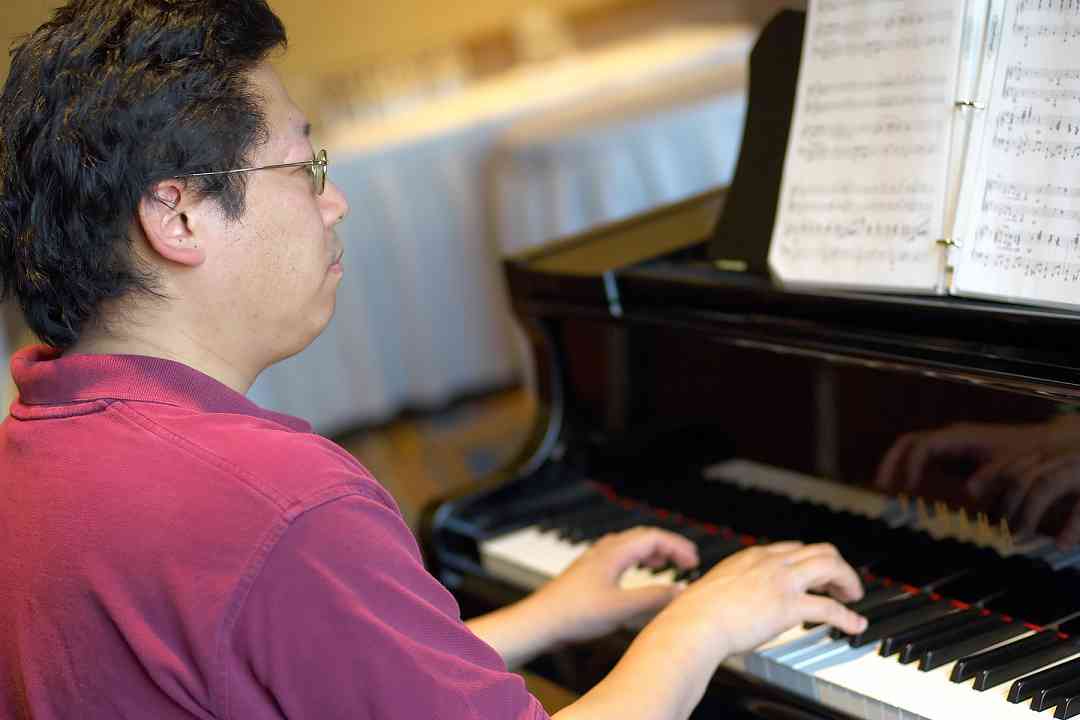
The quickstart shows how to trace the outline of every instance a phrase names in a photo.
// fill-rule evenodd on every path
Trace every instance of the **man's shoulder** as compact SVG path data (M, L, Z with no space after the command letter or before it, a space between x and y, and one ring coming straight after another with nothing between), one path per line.
M196 463L250 485L285 512L291 514L301 512L315 504L348 494L360 494L396 509L396 505L389 494L354 456L331 440L310 432L301 432L269 419L242 414L194 412L186 409L160 406L149 408L140 403L124 403L120 411L136 416L143 427Z

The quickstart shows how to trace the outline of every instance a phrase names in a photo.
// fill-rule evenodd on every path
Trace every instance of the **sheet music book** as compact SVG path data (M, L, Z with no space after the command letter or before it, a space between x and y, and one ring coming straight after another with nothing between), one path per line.
M945 293L1043 305L1080 306L1080 0L810 0L795 106L769 260L773 272L782 282L919 293Z

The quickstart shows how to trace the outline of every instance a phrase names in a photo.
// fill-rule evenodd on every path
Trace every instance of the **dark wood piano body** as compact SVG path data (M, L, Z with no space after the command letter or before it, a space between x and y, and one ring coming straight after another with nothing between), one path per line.
M514 309L529 337L535 360L539 408L533 436L516 461L467 495L442 503L435 511L426 537L429 556L440 578L457 593L466 612L479 612L515 600L522 592L489 577L477 562L477 542L544 516L544 502L567 493L585 478L607 482L626 494L662 505L665 495L678 495L685 506L705 464L730 457L746 458L851 485L868 485L885 451L904 433L964 422L1024 423L1048 420L1080 401L1080 318L1071 313L944 298L888 296L849 292L785 290L766 278L718 271L707 259L706 239L725 195L718 191L619 225L560 242L506 262ZM555 679L583 690L607 667L592 660ZM712 693L712 702L752 704L775 694L728 679L748 694ZM921 488L922 493L960 505L953 482ZM707 507L696 514L708 521Z
M968 422L1019 424L1045 421L1080 406L1080 314L951 298L790 289L763 274L761 252L771 231L771 218L752 227L755 212L773 211L776 196L757 197L761 182L778 183L783 138L754 116L770 110L752 82L750 119L732 192L722 190L511 258L504 263L513 309L531 344L539 404L533 435L515 462L464 495L433 506L423 537L432 569L457 595L467 614L491 609L520 597L523 591L490 576L478 561L478 544L489 537L536 521L587 480L604 481L622 494L709 521L709 507L693 502L704 465L727 458L747 458L847 485L868 486L884 454L902 434ZM785 693L720 671L701 711L723 709L719 717L783 719L840 716ZM606 671L628 637L616 637L541 664L558 681L582 691ZM919 493L959 507L972 504L957 481L970 467L933 467ZM718 216L730 247L749 253L748 273L718 271L714 238ZM1051 511L1042 528L1051 533L1064 519ZM780 143L780 161L764 152L769 144ZM781 93L793 92L793 74Z

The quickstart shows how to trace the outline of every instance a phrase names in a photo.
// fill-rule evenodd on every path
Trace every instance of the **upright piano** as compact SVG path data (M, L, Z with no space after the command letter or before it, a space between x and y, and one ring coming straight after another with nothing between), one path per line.
M845 637L825 627L799 627L747 655L731 658L719 669L697 715L752 720L847 718L867 720L1070 717L1080 714L1080 548L1055 542L1074 519L1080 488L1080 431L1071 439L1080 405L1080 313L960 299L783 287L764 268L799 54L802 16L788 12L767 28L752 57L750 106L742 153L733 186L510 258L504 263L513 309L531 345L538 405L532 436L515 461L467 492L434 505L424 531L425 549L436 575L455 592L466 612L480 612L511 602L556 575L602 534L645 523L669 528L698 542L703 567L691 571L634 569L623 583L686 582L744 546L780 539L833 542L860 572L868 592L857 608L872 620L863 636ZM580 691L599 678L633 634L629 629L615 637L545 659L542 669ZM1054 501L1038 513L1037 527L1021 533L1015 524L1044 480L1004 463L978 494L967 485L972 475L1001 458L1016 458L1028 468L1053 460ZM893 482L883 489L874 478L891 467Z

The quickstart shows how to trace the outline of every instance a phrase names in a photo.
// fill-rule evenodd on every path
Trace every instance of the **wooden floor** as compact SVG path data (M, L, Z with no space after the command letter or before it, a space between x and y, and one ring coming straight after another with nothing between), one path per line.
M476 481L512 458L527 436L533 417L534 400L527 390L515 389L460 403L446 411L405 418L379 428L336 438L339 443L357 457L395 497L411 527L415 530L419 511L427 502Z

